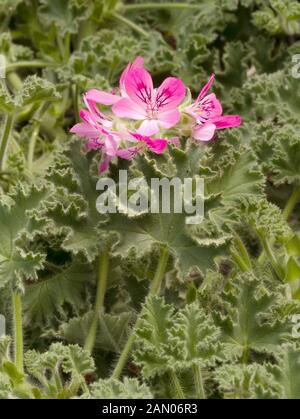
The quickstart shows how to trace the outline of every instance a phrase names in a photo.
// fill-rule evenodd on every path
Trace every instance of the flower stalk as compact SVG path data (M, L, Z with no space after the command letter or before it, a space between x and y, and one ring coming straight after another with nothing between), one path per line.
M14 115L9 113L6 117L5 124L4 122L4 127L0 144L0 172L2 172L4 168L5 162L6 153L14 123Z
M93 350L95 342L98 324L99 319L99 315L103 310L104 301L107 285L107 281L109 265L109 253L107 249L102 252L99 258L99 264L98 279L96 299L95 305L94 312L91 325L86 338L84 349L91 353Z
M14 338L14 356L15 364L19 372L24 373L23 360L23 335L22 314L22 310L21 295L17 292L12 293L13 312L13 316Z
M148 2L150 3L131 4L125 5L122 6L122 11L127 12L139 11L146 10L159 10L163 9L172 10L200 10L201 6L202 5L190 4L182 2L173 3L173 2L158 3L152 2Z
M193 365L193 370L195 383L196 391L197 398L203 400L201 399L206 399L206 396L203 381L202 373L200 365Z
M172 389L175 391L176 399L185 399L185 396L183 391L179 380L176 374L172 369L169 374L172 385Z
M142 310L136 322L125 346L121 354L113 372L112 377L113 378L118 380L125 366L133 345L135 340L135 330L139 327L143 313L143 310ZM161 250L160 258L159 261L155 276L150 287L149 296L156 295L158 292L163 278L166 270L167 264L169 257L169 250L164 246Z

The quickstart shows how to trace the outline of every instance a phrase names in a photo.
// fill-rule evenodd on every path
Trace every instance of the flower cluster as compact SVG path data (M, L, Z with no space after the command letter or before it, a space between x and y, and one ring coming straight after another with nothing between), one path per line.
M178 144L178 138L183 135L191 137L197 141L209 141L215 136L216 130L238 126L242 123L240 116L224 116L221 104L214 94L208 94L214 80L213 74L194 102L187 98L187 89L180 79L172 77L166 78L158 88L154 88L152 78L148 71L144 67L144 61L142 57L137 57L135 61L127 66L120 78L119 89L110 93L93 89L84 94L84 101L87 109L82 109L79 114L83 122L76 124L70 131L87 139L87 150L102 149L102 159L99 170L103 172L107 170L110 162L115 157L130 160L138 153L146 148L157 154L163 153L169 143Z

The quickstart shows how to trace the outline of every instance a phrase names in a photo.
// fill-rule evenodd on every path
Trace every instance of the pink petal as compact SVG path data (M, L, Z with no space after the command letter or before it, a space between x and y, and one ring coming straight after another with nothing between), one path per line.
M143 68L144 64L144 60L143 57L138 56L134 61L133 63L129 63L123 72L120 78L120 89L122 96L127 96L125 86L125 80L131 70L133 70L137 68Z
M148 146L150 150L157 154L162 154L166 148L168 143L168 141L163 139L153 139L147 138L145 141Z
M99 131L95 128L86 123L79 123L75 125L70 129L70 132L77 135L81 137L88 138L95 138L99 137Z
M128 160L130 160L135 157L135 156L139 151L138 147L128 147L130 148L118 150L117 155L119 157Z
M97 129L98 127L101 132L101 127L97 122L93 114L92 114L88 111L84 109L81 109L79 114L81 119L86 123Z
M105 105L112 105L120 100L120 96L95 89L90 89L85 95L86 100L88 101L92 101Z
M142 135L137 132L131 132L132 137L137 140L141 142L143 142L147 144L148 148L157 154L161 154L165 149L167 147L168 141L169 140L157 138L153 139L152 139L148 136Z
M112 159L112 157L110 156L105 156L100 164L99 169L99 173L102 173L108 170L109 165Z
M201 141L207 141L211 140L214 136L215 135L216 127L214 124L208 123L207 124L199 125L196 126L193 130L192 135L194 139Z
M205 96L207 92L208 92L212 85L215 79L215 74L212 74L208 82L203 88L200 92L198 97L196 101L201 101Z
M129 71L127 75L124 80L124 88L129 98L137 104L145 109L148 105L152 103L153 95L153 84L151 76L144 68L136 68Z
M211 121L216 127L218 129L222 129L240 126L242 121L241 122L241 117L238 115L231 115L225 116L227 115L219 117L213 118L212 117Z
M144 120L140 126L137 131L138 133L144 136L150 136L156 134L160 129L159 125L157 120Z
M206 98L201 101L201 107L203 108L203 112L205 115L205 107L208 106L208 115L210 118L215 117L221 116L223 111L222 106L219 100L217 99L215 94L213 93L209 95L205 97Z
M118 147L118 143L112 136L108 136L105 141L105 146L106 154L112 157L116 156L117 154Z
M88 151L101 149L103 146L104 144L105 143L97 139L91 139L87 142L86 146L86 150Z
M180 142L179 137L174 137L170 139L169 142L169 143L173 144L177 147L181 146L180 145Z
M123 98L113 105L112 110L118 117L124 118L128 118L136 120L142 120L146 118L146 111L140 106L139 105L128 98Z
M186 90L185 86L181 80L177 78L171 77L167 77L157 90L156 97L156 104L159 110L165 111L174 109L181 103L185 96Z
M172 127L178 123L180 119L180 112L177 110L171 110L164 112L160 112L158 115L158 119L161 126L164 128L168 129Z

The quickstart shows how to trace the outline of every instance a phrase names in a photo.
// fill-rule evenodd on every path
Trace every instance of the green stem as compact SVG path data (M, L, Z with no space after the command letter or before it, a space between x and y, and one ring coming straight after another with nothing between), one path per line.
M238 235L235 235L233 245L234 243L234 247L231 251L231 255L232 254L234 260L241 270L243 272L249 272L252 268L252 266L250 258L247 250L243 242Z
M7 75L7 79L10 87L13 92L15 93L19 92L22 88L23 86L23 82L21 78L19 77L17 73L13 72L9 72Z
M0 144L0 172L2 172L4 168L4 165L6 152L10 137L14 122L14 115L12 114L8 114L5 121L4 128Z
M20 61L13 63L8 64L6 67L6 71L7 73L12 72L16 70L26 68L24 69L31 68L39 68L50 67L54 67L58 64L54 63L40 60L35 60L31 61Z
M198 10L202 7L201 5L197 5L182 3L174 3L168 2L164 3L160 3L148 2L150 3L133 4L123 5L122 7L122 11L125 12L139 11L144 10L155 9L159 10L160 9L170 9L183 10L187 9L192 10Z
M36 144L39 134L41 126L42 120L42 118L44 114L47 110L50 104L46 102L41 105L41 106L37 112L35 118L34 117L33 128L32 133L29 142L29 146L27 159L28 163L28 168L29 172L32 172L34 159L35 149Z
M283 211L283 215L286 221L288 219L292 213L300 199L300 186L298 185L296 186L295 186L293 191Z
M149 36L149 34L143 29L139 26L135 24L135 23L116 12L109 12L108 15L108 17L110 17L126 25L144 37L148 38Z
M160 286L162 280L164 276L167 265L167 264L169 257L169 252L167 248L163 247L161 251L161 253L158 266L156 272L156 273L151 285L149 295L156 295Z
M177 399L185 399L185 395L184 394L179 380L175 372L174 371L170 371L169 374L173 389L175 393Z
M105 296L107 285L107 281L109 262L109 253L107 249L99 256L99 264L98 281L96 299L93 318L89 329L84 347L90 354L93 350L96 336L99 316L100 311L103 311L104 298Z
M263 235L258 233L258 235L263 246L265 252L269 259L271 264L279 279L284 280L285 275L283 270L280 265L279 265L273 252L273 250L270 243L269 242Z
M287 221L294 210L296 206L300 199L300 186L298 185L296 186L295 186L293 191L283 210L283 216L286 221ZM265 260L265 252L263 251L260 255L258 259L258 261L261 265Z
M246 346L243 351L242 358L241 360L242 364L247 365L249 360L249 348L250 347Z
M133 345L135 340L135 330L139 327L143 313L143 309L137 319L132 331L119 358L112 375L112 378L119 379L120 376L124 368ZM169 256L169 250L164 246L161 250L161 253L158 266L156 272L155 276L150 287L149 296L157 294L159 290L161 283L165 273Z
M29 143L28 158L27 156L28 164L28 169L31 173L32 171L34 158L35 148L36 144L40 129L41 122L39 121L35 121L34 123L34 127L32 133Z
M74 109L76 122L78 122L80 121L79 108L78 95L79 97L79 88L76 82L75 85L76 86L72 86L73 100Z
M198 365L193 365L194 381L195 379L196 394L198 399L206 399L206 397L203 382L201 367Z
M22 316L22 312L21 297L19 293L13 292L12 296L13 302L13 309L14 315L13 319L14 329L14 351L15 363L18 370L23 374L24 369L23 364L23 339Z

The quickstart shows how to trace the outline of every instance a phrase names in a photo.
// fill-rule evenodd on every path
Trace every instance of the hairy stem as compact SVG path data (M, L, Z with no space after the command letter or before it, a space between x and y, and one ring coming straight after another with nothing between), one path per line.
M241 361L243 365L244 364L247 365L249 360L249 352L250 354L249 347L248 346L244 347L244 348Z
M41 105L41 106L37 112L33 123L33 128L29 142L28 157L27 155L28 168L29 172L32 172L34 160L35 150L36 143L38 138L42 122L42 118L49 106L51 104L46 102Z
M243 242L240 238L239 236L235 235L233 243L234 245L232 251L231 249L231 253L232 255L234 260L241 270L243 272L249 272L252 268L252 266L250 258L247 250Z
M183 10L187 9L192 10L199 10L201 7L201 5L191 4L186 3L182 2L175 3L169 2L162 3L148 2L150 3L133 4L123 5L122 7L122 11L126 12L137 11L153 9L168 9Z
M13 316L14 338L14 358L16 366L19 371L23 373L24 369L23 364L23 337L22 316L22 312L21 295L17 292L13 292L12 296L13 308Z
M180 382L175 372L171 370L169 373L170 378L172 385L172 390L173 390L175 394L177 399L185 399L185 396L182 389Z
M2 172L4 168L5 158L6 152L10 137L14 122L14 115L12 114L8 114L5 121L0 144L0 172Z
M34 157L35 148L36 144L40 129L41 122L39 121L35 121L34 124L34 126L29 143L28 156L27 158L28 162L28 169L31 173L32 172Z
M71 86L73 97L74 110L76 122L78 122L80 121L79 108L78 95L79 97L79 88L77 84L76 82L74 86Z
M120 376L124 368L133 345L135 340L135 331L139 326L143 313L143 309L140 314L126 343L116 365L112 375L112 378L118 379ZM156 295L158 292L163 278L165 273L169 256L169 250L164 246L161 250L160 258L159 261L155 276L150 287L149 295Z
M99 264L98 281L96 299L93 318L87 336L84 347L85 351L86 349L90 354L93 350L96 336L97 328L98 324L99 314L103 309L104 298L106 293L107 281L109 262L109 253L107 249L99 256Z
M296 186L295 186L293 191L283 211L283 215L286 220L288 220L288 219L292 213L300 199L300 186L298 185Z
M285 275L283 270L277 261L275 256L273 252L272 246L269 242L263 235L258 233L258 235L263 246L265 254L267 255L271 264L279 279L284 280Z
M286 221L287 221L294 210L296 206L300 199L300 186L298 185L296 186L295 186L293 191L283 210L283 216ZM260 254L260 255L258 260L261 265L265 260L266 255L264 251Z
M195 379L196 394L198 399L206 399L206 398L203 381L201 368L200 365L193 365L194 381Z
M39 60L33 60L31 61L20 61L8 64L7 63L6 69L5 69L7 73L9 73L19 69L35 68L54 67L58 65L56 63Z
M149 36L147 32L139 26L137 25L132 21L128 19L116 12L109 12L108 15L108 17L110 17L126 25L136 32L143 36L144 37L148 38Z

